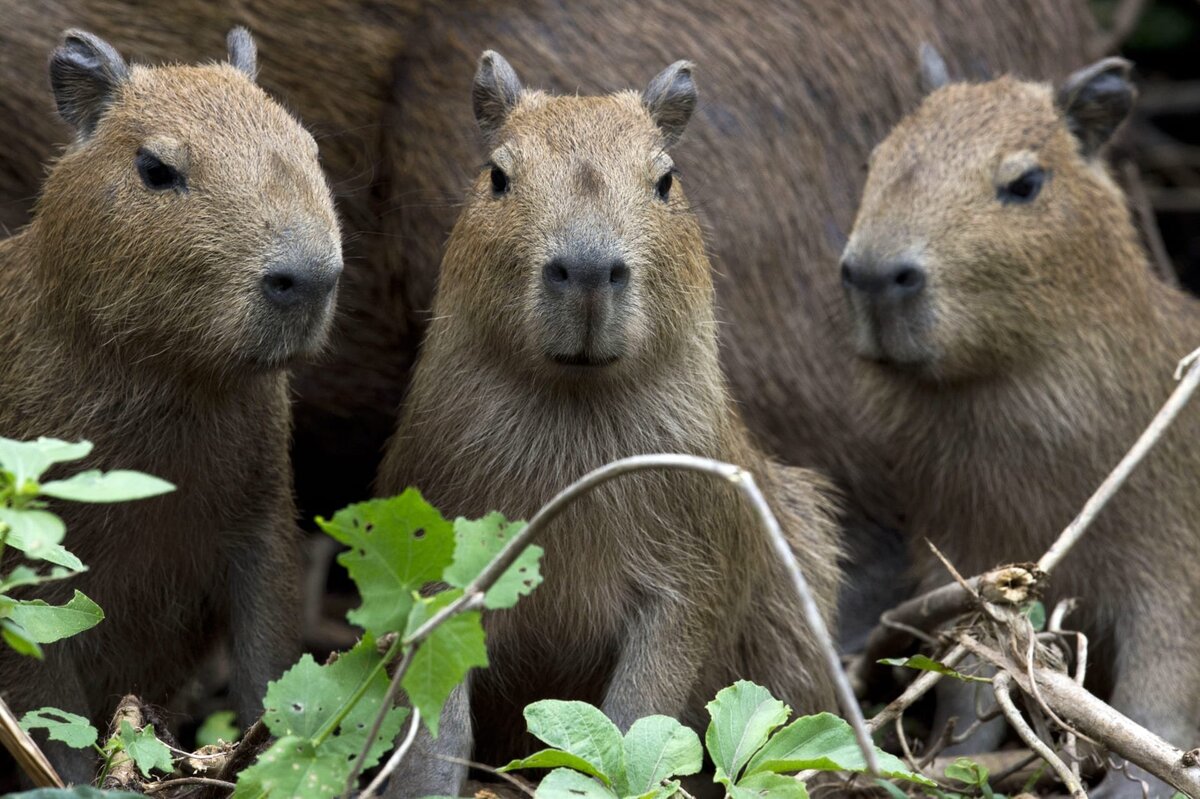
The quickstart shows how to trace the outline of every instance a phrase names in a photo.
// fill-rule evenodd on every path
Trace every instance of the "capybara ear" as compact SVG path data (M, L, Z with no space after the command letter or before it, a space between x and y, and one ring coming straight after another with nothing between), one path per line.
M643 93L643 102L655 122L663 133L667 147L673 146L682 136L697 103L697 90L692 77L693 65L691 61L681 60L672 64L652 80Z
M1058 90L1056 100L1058 107L1064 114L1071 132L1079 139L1082 154L1090 158L1106 143L1129 114L1136 98L1136 89L1130 78L1132 64L1124 59L1111 56L1071 74Z
M226 38L229 63L236 68L247 75L251 80L255 80L257 72L257 47L249 31L245 27L239 26L230 30Z
M87 32L73 29L64 33L63 42L53 52L49 67L52 88L60 115L84 138L92 134L100 118L111 103L121 83L128 79L129 71L125 61L113 47L101 39Z
M475 118L488 143L493 143L511 110L516 104L522 91L521 82L510 64L497 52L489 50L482 53L474 81L472 95Z
M939 51L930 42L921 42L919 49L919 73L921 90L924 94L928 94L950 83L951 79L946 63Z

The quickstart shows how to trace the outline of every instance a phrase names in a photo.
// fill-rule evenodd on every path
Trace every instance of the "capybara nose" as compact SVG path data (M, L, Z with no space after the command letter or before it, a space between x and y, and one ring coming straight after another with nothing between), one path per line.
M609 256L566 257L562 255L547 262L543 269L543 278L545 286L553 293L559 294L574 290L588 293L605 290L616 292L624 288L629 282L629 268L623 260Z
M861 293L872 299L886 301L897 301L915 296L922 292L926 284L926 272L920 265L910 261L898 261L879 263L862 263L844 259L841 265L841 274L843 285L849 290Z
M277 306L285 308L307 303L325 302L336 286L342 270L341 258L332 258L289 261L271 266L262 277L262 290L267 299Z

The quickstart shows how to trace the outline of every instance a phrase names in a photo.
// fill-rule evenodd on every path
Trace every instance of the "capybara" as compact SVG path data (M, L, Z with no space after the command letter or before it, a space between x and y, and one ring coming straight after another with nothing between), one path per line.
M1200 311L1193 300L1152 277L1121 192L1106 172L1100 149L1129 112L1134 98L1127 62L1109 58L1071 76L1060 88L1006 78L982 84L952 84L934 92L874 150L860 210L841 265L862 365L864 419L879 437L913 535L931 540L965 574L1041 556L1148 423L1171 390L1174 363L1200 344ZM1200 719L1200 558L1196 546L1200 525L1199 413L1187 409L1052 575L1048 605L1070 595L1083 598L1078 620L1091 639L1095 688L1120 711L1184 748L1197 745ZM1141 796L1139 785L1114 772L1092 796ZM926 584L949 581L943 567L924 556Z
M468 107L471 71L460 67L489 47L503 46L531 54L519 64L528 79L551 90L601 93L624 87L630 68L650 74L674 57L703 59L709 87L679 154L702 225L710 232L726 371L747 423L775 455L796 465L817 465L840 481L860 506L877 495L875 454L858 434L847 406L853 357L834 264L853 218L868 151L922 97L915 76L916 53L923 40L939 47L959 75L1018 73L1061 78L1086 59L1094 23L1084 0L785 0L766 4L749 0L487 0L285 0L253 4L231 0L66 0L46 5L0 0L0 222L21 220L57 130L41 89L40 59L57 31L70 24L97 30L135 54L159 60L203 58L232 22L248 25L260 39L264 85L287 100L317 132L347 230L347 271L339 304L341 317L330 358L298 372L295 457L300 502L307 514L326 513L366 495L426 324L441 251L478 151ZM882 563L878 541L864 553L868 562ZM872 510L882 518L889 503L874 500ZM878 578L859 585L896 586ZM846 620L874 621L861 611Z
M0 657L0 689L17 712L48 705L83 714L104 726L122 693L135 692L148 702L166 701L220 633L229 633L233 700L244 721L258 718L264 686L298 655L296 524L287 446L291 427L286 366L318 348L326 336L342 265L339 226L312 136L255 83L255 45L245 29L229 35L229 63L160 67L128 65L111 45L88 33L68 30L50 60L50 76L59 111L76 132L76 139L51 168L30 224L0 246L0 434L18 438L45 436L94 441L89 467L138 469L172 481L178 490L158 498L106 506L56 505L68 528L66 544L91 570L38 594L56 602L81 589L104 609L107 618L93 630L48 647L44 664L6 650ZM52 750L64 776L78 782L92 777L87 754Z
M429 327L401 422L384 459L378 487L386 495L417 485L445 514L475 517L497 508L511 518L527 518L567 483L616 458L654 452L684 452L744 465L763 485L826 614L832 618L838 581L836 527L824 480L810 471L773 465L749 442L720 370L710 268L699 227L668 151L682 134L697 101L690 63L677 61L643 91L584 97L525 90L504 58L489 50L480 61L472 96L488 155L448 241ZM492 764L521 753L522 709L528 702L547 697L582 699L597 704L623 729L645 714L666 713L700 729L708 722L704 707L718 690L739 678L757 680L801 713L833 708L832 683L802 616L794 588L746 500L728 484L694 473L643 473L608 484L571 505L542 538L544 584L514 608L486 616L491 667L472 676L470 691L479 759Z

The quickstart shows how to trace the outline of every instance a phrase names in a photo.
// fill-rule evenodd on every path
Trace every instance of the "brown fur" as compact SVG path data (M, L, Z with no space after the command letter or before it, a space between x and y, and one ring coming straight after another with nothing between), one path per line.
M348 249L342 313L332 358L299 374L296 453L301 498L315 514L361 498L404 391L417 344L426 325L442 244L458 213L455 204L473 175L478 149L470 117L468 64L486 47L499 46L514 54L527 79L557 91L598 93L623 87L630 68L651 72L673 57L701 60L709 89L677 157L704 226L712 233L726 369L751 429L788 463L821 465L861 495L875 493L873 453L856 433L843 399L850 390L849 352L836 275L829 272L852 218L869 148L920 98L914 71L917 46L924 39L941 47L954 74L977 75L984 70L1056 77L1082 61L1092 25L1086 3L1060 0L812 0L771 3L702 0L445 2L352 0L255 3L173 0L150 5L119 0L73 0L37 4L0 0L0 80L0 220L19 223L39 177L38 165L61 130L53 127L40 64L55 32L72 23L97 30L135 55L159 60L205 58L231 23L247 24L260 40L264 84L284 98L316 129L347 225Z
M906 329L858 325L859 351L884 365L863 364L863 416L881 438L915 537L933 541L964 574L1040 556L1147 424L1171 390L1175 362L1200 343L1200 319L1195 302L1152 278L1123 198L1098 158L1085 157L1049 87L1006 78L981 85L952 85L931 95L875 152L846 261L912 258L928 271L925 299ZM1180 746L1195 745L1200 721L1200 626L1196 544L1200 523L1200 458L1194 444L1200 432L1200 412L1194 407L1185 412L1052 576L1048 606L1069 595L1084 600L1077 618L1092 640L1094 686L1123 712ZM1050 175L1032 203L1004 205L997 198L997 188L1034 164ZM944 570L923 556L927 583L947 582Z
M699 226L677 180L666 204L655 197L655 183L668 167L662 134L636 92L599 97L558 97L526 90L493 141L490 157L510 174L513 189L501 198L493 197L488 168L477 177L448 242L430 326L400 426L387 451L378 486L385 495L415 484L447 514L473 517L498 508L511 518L527 518L564 485L612 459L641 453L684 452L743 464L761 481L793 542L827 617L832 615L837 583L835 532L823 479L810 472L773 466L751 445L727 393L718 360L711 277ZM543 585L515 608L487 617L491 666L473 680L472 703L484 762L500 762L520 749L521 707L544 697L579 698L599 704L624 728L640 716L663 712L702 728L705 701L738 677L760 681L802 713L833 708L832 689L789 582L747 505L732 488L695 474L650 474L622 478L572 505L544 536ZM591 241L614 241L631 277L607 344L624 353L608 367L563 367L549 357L569 336L570 320L546 311L542 267L580 230Z
M102 506L55 503L68 526L67 544L91 569L40 594L58 602L81 589L103 608L107 617L97 628L48 647L45 664L4 651L0 656L0 685L16 711L51 705L84 714L103 726L121 694L133 691L149 702L167 701L219 633L232 633L233 698L243 719L256 717L266 682L291 661L298 650L295 514L287 452L290 425L285 364L320 344L331 312L328 304L302 316L275 316L264 304L260 286L264 269L292 256L299 241L340 269L339 228L311 138L292 117L232 65L133 67L92 135L82 135L51 168L30 226L0 244L0 429L8 437L54 436L95 442L87 467L138 469L173 481L178 490L161 498ZM147 145L187 166L188 192L151 192L140 179L134 156ZM77 780L91 777L88 763L72 761L65 776Z

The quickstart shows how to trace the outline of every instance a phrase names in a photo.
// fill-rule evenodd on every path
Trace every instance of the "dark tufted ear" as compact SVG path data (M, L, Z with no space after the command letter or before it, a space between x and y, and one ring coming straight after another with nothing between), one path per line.
M1070 129L1080 142L1080 150L1084 156L1091 157L1106 143L1129 114L1136 98L1136 89L1130 79L1132 64L1125 59L1113 57L1102 60L1071 74L1057 91L1056 103L1065 116Z
M113 47L98 37L80 30L68 30L64 35L62 43L52 53L49 68L52 89L60 116L73 127L82 139L91 135L104 112L111 104L121 84L128 79L129 71L125 62Z
M693 62L681 60L672 64L652 80L643 93L643 103L665 137L666 146L673 146L682 136L697 104L697 90L692 77Z
M233 66L244 73L252 80L256 80L257 70L257 48L252 36L246 28L239 26L230 30L226 37L228 56L228 62Z
M509 113L516 104L522 91L522 85L511 65L497 52L489 50L482 54L474 80L472 98L475 118L487 141L493 144Z
M928 94L950 83L951 81L947 65L938 50L931 44L927 42L922 42L919 48L919 73L921 89L924 94Z

